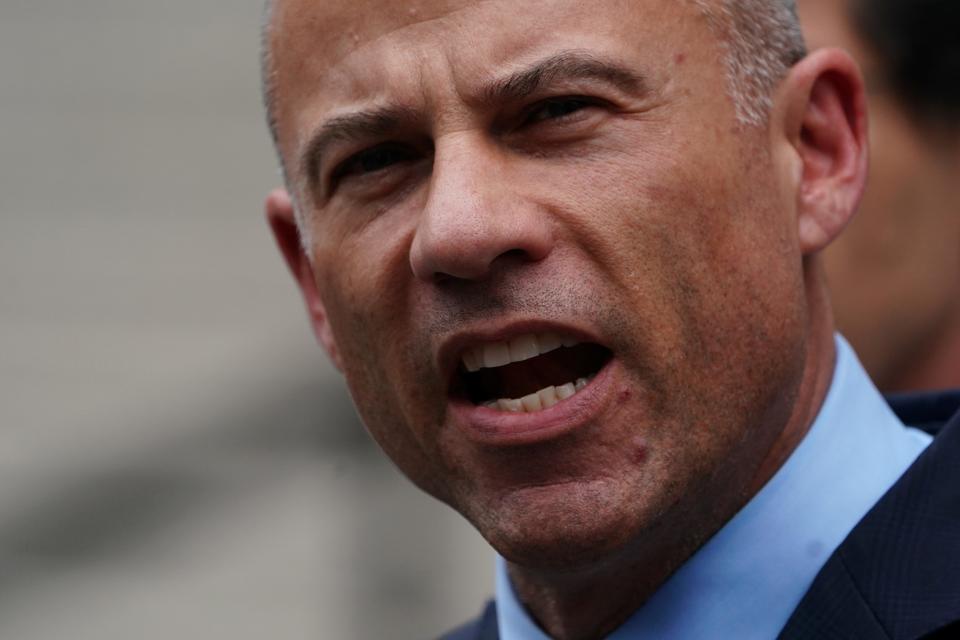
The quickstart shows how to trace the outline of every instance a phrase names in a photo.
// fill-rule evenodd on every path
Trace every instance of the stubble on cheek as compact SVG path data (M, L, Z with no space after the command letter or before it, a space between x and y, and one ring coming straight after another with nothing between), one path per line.
M645 249L661 267L653 273L660 278L659 296L666 319L659 346L672 366L658 369L664 386L659 413L666 421L651 432L651 458L661 471L653 473L678 484L686 509L701 509L719 514L732 507L711 501L709 487L727 486L734 502L743 502L752 466L759 466L763 450L788 421L790 406L802 373L803 317L802 282L777 223L776 203L752 197L750 186L752 179L762 183L767 167L758 159L746 170L747 175L706 177L717 173L706 166L686 178L694 188L679 188L676 183L658 186L649 199L676 214L676 220L668 221L655 237L647 237ZM666 503L679 495L666 490L658 497ZM705 517L707 530L718 521ZM747 468L743 473L736 470L738 464Z
M443 414L435 408L443 392L430 365L430 351L407 349L412 329L405 281L397 278L385 251L381 260L362 260L368 253L344 243L335 253L339 258L336 263L318 271L318 282L325 305L327 316L343 366L343 373L356 409L368 432L393 462L422 490L442 498L446 491L441 476L437 472L435 442Z

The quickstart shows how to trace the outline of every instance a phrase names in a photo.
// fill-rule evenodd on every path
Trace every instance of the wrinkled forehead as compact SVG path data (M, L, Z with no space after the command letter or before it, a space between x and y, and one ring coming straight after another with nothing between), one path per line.
M443 91L467 93L471 80L481 81L537 57L564 50L581 49L607 54L623 49L643 50L646 61L672 55L671 45L701 46L709 31L690 2L676 0L541 0L519 3L513 0L276 0L268 44L272 55L274 110L283 155L294 151L297 133L324 116L363 102L431 100Z
M328 64L332 64L357 47L358 43L372 41L390 32L407 27L455 17L460 12L470 12L487 3L468 0L358 0L275 0L272 20L275 35L281 39L280 47L290 47L286 52L299 57L305 54L321 57Z

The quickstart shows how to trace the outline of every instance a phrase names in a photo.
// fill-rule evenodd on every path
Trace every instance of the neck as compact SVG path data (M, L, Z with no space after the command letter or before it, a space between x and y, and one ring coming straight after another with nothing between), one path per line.
M677 569L693 556L700 547L732 518L776 473L808 432L824 400L832 378L836 354L833 339L833 327L825 292L818 282L807 287L811 325L807 338L805 367L792 412L787 422L759 465L745 494L729 496L704 495L690 508L674 509L616 553L591 566L565 572L536 570L508 563L510 577L518 596L533 616L552 638L559 640L585 640L604 638L619 627L651 597ZM693 532L679 540L676 531Z
M533 617L551 638L559 640L583 640L604 638L614 631L635 612L702 543L691 539L686 541L686 549L679 553L675 542L656 546L654 538L663 539L667 536L649 536L650 539L635 542L605 561L601 567L592 567L564 573L538 571L508 563L509 576L519 597Z

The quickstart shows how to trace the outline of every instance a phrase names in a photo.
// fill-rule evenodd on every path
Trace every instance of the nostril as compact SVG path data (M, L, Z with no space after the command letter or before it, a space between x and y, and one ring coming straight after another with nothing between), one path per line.
M439 285L444 285L448 283L453 282L460 279L453 276L442 272L438 272L433 274L433 280L434 284Z
M531 254L531 252L523 248L514 248L501 253L493 260L489 266L489 270L492 271L522 267L523 265L539 261L539 258Z
M466 282L480 280L488 276L494 270L512 264L517 265L532 261L528 252L522 249L512 249L502 253L491 263L485 263L479 270L476 265L469 267L465 265L452 273L444 271L436 271L431 275L435 285L453 285L459 282Z
M517 248L509 250L501 254L500 258L510 258L520 260L528 260L529 256L525 250Z

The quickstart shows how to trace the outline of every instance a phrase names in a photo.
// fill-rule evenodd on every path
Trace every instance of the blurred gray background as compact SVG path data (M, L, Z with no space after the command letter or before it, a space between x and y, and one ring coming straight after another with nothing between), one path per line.
M352 413L342 384L312 340L300 303L262 219L261 201L279 179L260 111L257 66L260 1L2 0L0 4L0 475L0 637L20 640L161 638L246 639L428 638L475 613L492 587L491 553L460 518L413 489L376 451Z

